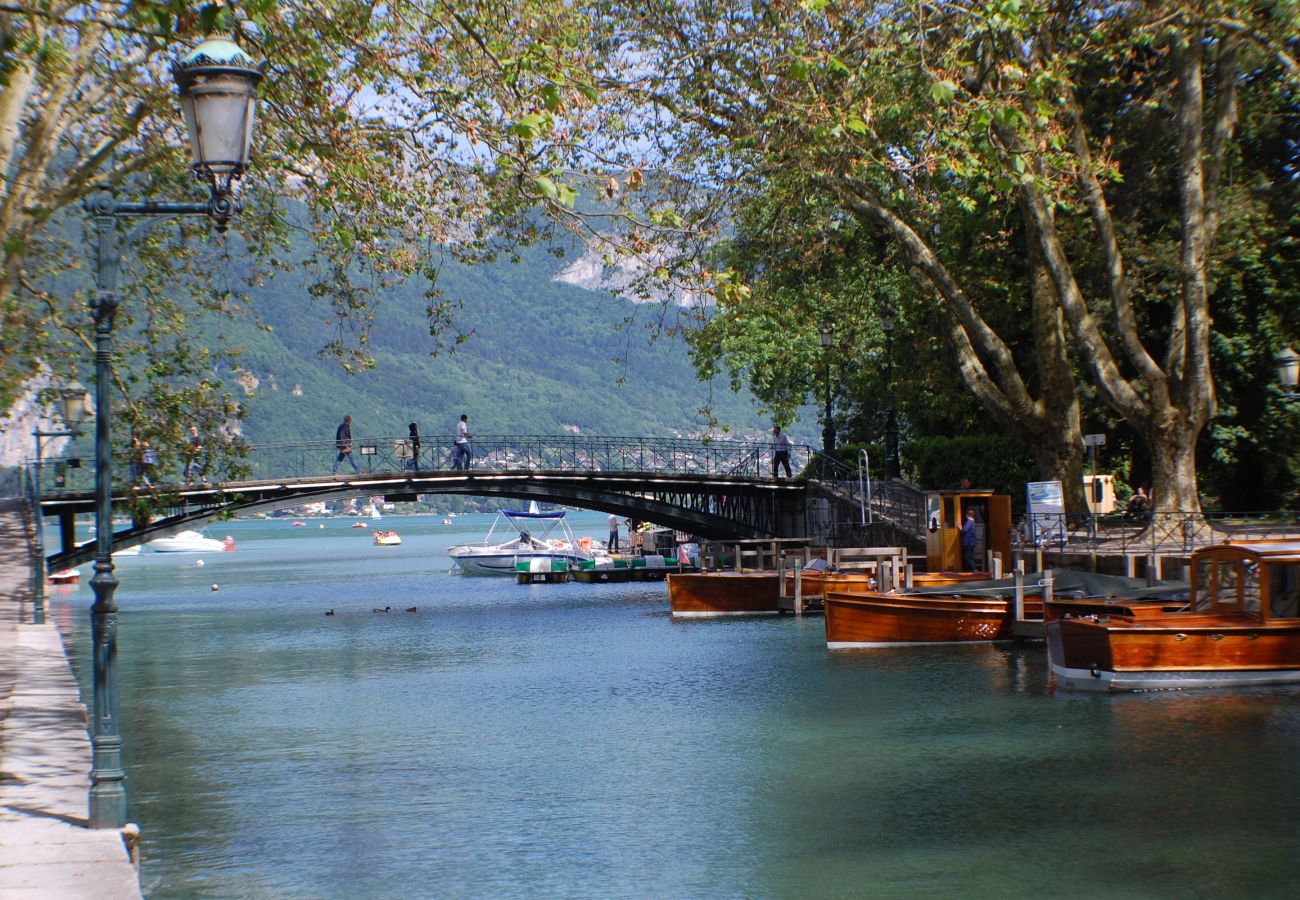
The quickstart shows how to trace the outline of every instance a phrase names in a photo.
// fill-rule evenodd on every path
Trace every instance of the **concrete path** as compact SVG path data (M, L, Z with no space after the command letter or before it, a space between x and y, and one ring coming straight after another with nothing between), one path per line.
M85 710L57 629L53 624L31 625L31 527L23 500L0 499L0 897L51 900L115 900L142 897L136 872L121 833L115 830L93 830L86 827L91 752Z

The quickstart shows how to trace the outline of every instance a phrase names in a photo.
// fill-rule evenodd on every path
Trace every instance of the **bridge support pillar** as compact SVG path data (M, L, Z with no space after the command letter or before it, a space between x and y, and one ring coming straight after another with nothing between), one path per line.
M62 512L59 516L60 552L67 552L75 548L76 544L75 527L75 514L68 512Z

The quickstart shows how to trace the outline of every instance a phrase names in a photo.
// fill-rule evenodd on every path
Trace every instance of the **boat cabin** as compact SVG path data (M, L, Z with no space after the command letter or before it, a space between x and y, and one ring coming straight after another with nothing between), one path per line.
M1240 613L1262 620L1300 618L1300 541L1259 541L1217 545L1196 551L1192 558L1191 591L1192 607L1197 613L1218 614Z
M964 489L952 491L926 491L928 532L927 537L927 569L931 572L953 572L962 570L961 529L968 509L974 509L977 529L976 559L984 566L988 551L999 552L1005 564L1009 564L1011 553L1011 499L1009 495L997 494L990 490Z

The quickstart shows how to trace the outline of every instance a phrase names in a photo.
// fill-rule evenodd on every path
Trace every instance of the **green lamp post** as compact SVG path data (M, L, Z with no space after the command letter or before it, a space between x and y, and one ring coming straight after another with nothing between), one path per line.
M233 185L247 169L255 114L256 90L264 71L229 38L211 37L174 62L172 68L189 133L195 177L210 189L207 202L120 202L109 190L87 199L83 205L93 218L96 231L96 288L90 303L96 330L96 394L95 469L96 555L91 585L96 599L92 607L93 699L91 734L93 753L88 820L91 828L121 828L127 821L121 739L116 712L116 661L117 607L113 598L118 582L113 573L112 548L111 360L113 323L118 304L117 279L122 253L142 231L162 218L186 215L207 215L221 232L239 208L232 195ZM130 217L145 220L123 239L119 234L119 221Z

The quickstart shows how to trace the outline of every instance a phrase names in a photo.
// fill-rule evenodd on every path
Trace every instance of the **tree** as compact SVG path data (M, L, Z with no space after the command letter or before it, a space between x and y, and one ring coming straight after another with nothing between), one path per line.
M245 208L213 264L206 224L185 227L204 236L179 246L157 228L142 241L123 290L117 384L129 425L164 445L180 441L185 418L221 423L237 412L222 384L234 374L230 348L203 350L190 329L198 317L247 313L240 288L275 267L303 267L307 293L331 307L337 336L326 349L348 367L369 366L368 327L387 283L419 273L434 279L444 253L473 259L539 235L547 223L529 214L539 206L562 211L573 200L551 175L572 163L595 90L585 75L585 14L561 0L525 0L504 16L496 4L339 0L250 0L240 3L139 0L85 3L30 0L0 4L0 364L0 405L7 407L42 366L70 377L90 348L78 202L99 185L160 197L189 196L181 121L170 93L167 64L185 46L216 30L229 31L250 54L267 60L269 72L262 84L254 167L245 180ZM428 312L431 350L454 337L451 305L431 289ZM315 245L306 259L283 259L288 233L305 229ZM286 197L306 203L306 221L297 221L285 209Z
M681 175L694 175L739 203L771 177L795 173L865 225L892 241L917 288L945 309L965 382L991 413L1015 426L1073 484L1078 482L1078 403L1069 363L1075 353L1101 398L1141 436L1153 460L1155 506L1160 510L1199 511L1194 446L1216 407L1210 360L1211 302L1225 183L1232 181L1240 86L1247 71L1253 83L1292 92L1297 68L1287 49L1300 15L1293 4L996 2L979 7L820 1L688 9L667 1L609 6L609 15L633 23L623 47L642 63L623 84L630 97L668 111L674 120L673 160ZM962 253L971 241L994 248L1027 273L1019 289L1032 323L1035 344L1027 375L991 319L1008 301L962 268ZM1144 141L1174 191L1176 213L1164 205L1163 179L1146 179L1120 166L1123 138ZM1116 188L1131 178L1152 189L1115 202ZM1157 126L1141 135L1124 134L1122 125L1135 117ZM1134 251L1157 245L1175 250L1152 259Z

